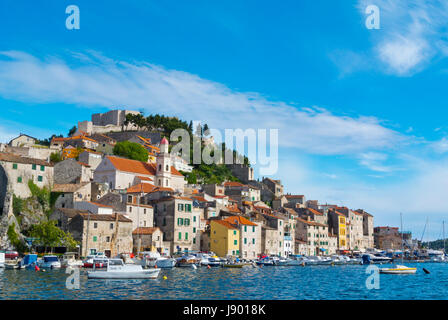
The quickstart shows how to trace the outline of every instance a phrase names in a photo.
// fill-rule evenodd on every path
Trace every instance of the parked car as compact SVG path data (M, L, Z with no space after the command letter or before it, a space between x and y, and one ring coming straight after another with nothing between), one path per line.
M8 260L17 260L19 257L19 255L17 251L5 251L5 259Z

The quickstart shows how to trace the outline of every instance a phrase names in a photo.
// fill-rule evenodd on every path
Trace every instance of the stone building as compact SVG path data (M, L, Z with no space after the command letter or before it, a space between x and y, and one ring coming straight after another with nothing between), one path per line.
M374 227L374 242L375 248L383 250L390 250L388 249L394 250L401 249L402 243L402 239L398 227L393 227L386 226L382 227Z
M91 182L83 182L76 184L54 184L52 192L61 193L56 200L55 204L55 208L75 208L75 202L82 201L91 201Z
M40 188L47 187L51 187L53 184L53 165L49 162L37 159L28 158L6 153L0 153L0 167L2 167L3 176L6 181L5 187L6 186L17 196L21 198L26 198L32 196L28 186L28 181L31 180Z
M10 146L13 147L28 147L32 146L36 144L37 139L28 135L24 134L21 133L18 137L12 139L9 143Z
M225 166L227 166L235 177L237 177L242 183L247 184L251 181L254 180L254 169L246 165L242 164L229 164Z
M162 231L164 235L164 241L170 241L170 252L190 251L197 240L196 239L196 235L193 231L193 217L194 215L192 202L192 198L171 196L151 201L154 211L154 226L159 227Z
M238 228L240 237L239 242L239 253L241 258L246 259L256 259L262 252L262 246L261 227L257 224L241 216L231 216L222 220L228 222Z
M295 231L296 239L301 241L305 241L308 246L307 249L308 250L307 255L317 255L328 254L330 245L328 225L323 224L311 221L309 216L307 220L300 218L296 218L296 226Z
M67 159L54 164L54 183L59 184L70 184L84 182L90 182L93 177L93 173L89 165L72 159Z
M135 229L132 233L133 241L133 252L136 253L143 251L156 251L162 254L167 253L163 251L163 232L157 227L140 227Z
M104 252L109 257L113 257L121 253L129 253L133 251L132 225L132 221L120 214L104 214L80 213L72 218L67 228L75 240L80 242L81 248L81 256L85 256L99 252Z

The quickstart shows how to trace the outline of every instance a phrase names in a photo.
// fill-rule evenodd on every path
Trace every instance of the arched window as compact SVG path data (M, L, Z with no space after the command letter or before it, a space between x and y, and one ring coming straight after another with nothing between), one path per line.
M170 166L166 165L166 171L169 171L169 167Z
M162 167L160 163L159 166L159 171L161 171Z

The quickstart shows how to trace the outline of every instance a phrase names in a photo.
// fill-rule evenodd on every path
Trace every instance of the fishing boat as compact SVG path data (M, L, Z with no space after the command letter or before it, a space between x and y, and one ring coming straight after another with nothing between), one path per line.
M63 268L72 267L81 267L83 266L83 262L81 260L77 260L76 258L76 254L74 253L65 253L62 257L61 265Z
M42 260L38 262L38 266L41 268L46 269L50 269L61 268L61 264L57 256L51 255L45 255Z
M380 268L379 272L383 274L415 274L417 269L416 268L412 268L402 265L396 265L395 267L391 268ZM403 264L404 249L403 251L403 228L402 215L400 212L401 223L402 249L402 253L401 258Z
M109 259L106 270L98 270L94 267L93 271L88 271L88 278L91 279L153 279L157 278L161 270L156 268L157 269L143 269L141 265L133 264L125 264L122 259Z
M106 257L107 258L102 258L102 256L90 255L86 257L86 258L83 262L83 267L86 268L94 268L92 267L99 268L105 268L107 265L109 259Z

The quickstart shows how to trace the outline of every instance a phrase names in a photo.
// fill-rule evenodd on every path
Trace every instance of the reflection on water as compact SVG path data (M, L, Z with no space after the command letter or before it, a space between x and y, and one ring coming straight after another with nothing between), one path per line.
M416 275L380 275L380 290L368 290L365 284L368 276L365 272L366 267L357 265L337 266L285 267L257 267L247 266L241 269L211 268L201 268L195 269L179 268L162 271L158 279L138 280L109 280L87 279L87 272L81 269L80 282L80 290L69 290L64 286L68 276L63 269L44 272L38 272L27 270L8 270L0 269L0 299L74 299L78 300L97 299L132 299L136 300L145 299L446 299L448 292L448 264L438 263L415 264L418 270ZM422 270L423 266L432 272L426 275ZM168 277L164 281L163 276Z

